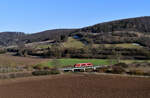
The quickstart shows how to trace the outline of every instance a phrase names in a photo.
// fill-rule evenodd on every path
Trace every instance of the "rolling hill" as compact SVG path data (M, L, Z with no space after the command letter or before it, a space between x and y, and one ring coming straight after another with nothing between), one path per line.
M142 17L132 18L119 20L108 22L102 23L87 27L81 29L82 31L98 33L104 32L108 32L121 31L132 31L146 33L150 34L150 16L144 16L146 17Z
M85 37L80 39L82 40L80 41L86 40L84 41L89 41L86 39L90 39L93 40L94 43L99 44L103 43L107 44L118 43L138 43L145 46L149 46L148 44L150 41L150 16L145 16L147 17L141 17L125 19L113 21L97 24L92 26L86 27L79 29L59 29L49 30L32 34L28 34L16 32L4 32L0 33L0 46L6 46L15 45L19 43L28 43L45 41L49 40L62 41L61 37L62 38L64 38L69 36L73 36L76 34L82 34L80 35ZM63 41L65 41L64 39Z

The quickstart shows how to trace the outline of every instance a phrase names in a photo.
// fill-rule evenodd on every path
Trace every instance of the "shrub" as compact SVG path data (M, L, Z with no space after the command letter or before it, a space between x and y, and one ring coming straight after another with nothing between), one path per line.
M133 75L145 75L146 73L141 70L130 70L128 73L128 74Z
M32 76L32 73L28 72L30 73L26 72L21 72L23 73L16 73L15 76L16 78L23 77L27 77Z
M144 75L146 76L150 76L150 70L149 72L145 72Z
M6 50L4 49L0 49L0 54L2 54L6 53Z
M85 72L93 72L93 69L91 68L87 68L89 69L85 69Z
M84 72L84 69L74 69L74 72Z
M108 72L106 71L110 68L104 67L102 68L98 68L94 71L102 73Z
M125 71L122 67L118 66L113 66L112 69L112 73L117 74L121 74L125 72Z
M119 63L112 66L119 66L123 68L127 68L129 66L127 64L123 63Z
M51 67L46 66L42 69L47 70L51 69L49 68Z
M109 69L104 72L106 73L113 73L113 70L111 69Z
M57 70L52 70L48 71L44 70L46 71L36 71L32 72L32 75L37 76L43 75L47 75L54 74L52 75L56 74L60 74L61 73Z
M41 64L38 64L34 66L33 69L38 70L42 70L43 68Z
M60 74L60 71L56 69L51 69L50 73L53 74Z
M48 71L35 71L31 73L36 76L43 75L47 75L51 73Z
M27 66L24 68L28 71L33 71L33 67L31 66Z

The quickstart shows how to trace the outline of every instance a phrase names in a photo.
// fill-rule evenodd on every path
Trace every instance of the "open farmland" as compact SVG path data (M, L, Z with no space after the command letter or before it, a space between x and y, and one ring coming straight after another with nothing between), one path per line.
M150 92L149 94L150 88L150 78L139 78L123 76L100 75L88 74L70 74L68 75L63 75L51 76L26 78L11 80L1 80L0 83L0 98L150 98Z
M111 60L103 59L58 59L58 61L60 64L59 68L60 67L64 67L69 65L73 65L72 66L78 63L91 63L95 65L110 65L111 63L115 64L116 62L115 61L111 62L109 61ZM50 61L42 63L41 64L41 65L46 66L52 67L53 66L52 61L51 59Z
M39 64L45 66L53 67L51 66L53 66L52 61L52 59L48 59L33 57L25 57L13 56L9 54L1 54L0 57L0 66L25 66L23 65L31 66ZM117 62L112 60L106 59L58 59L58 61L60 65L57 67L62 67L70 65L72 65L72 66L77 63L87 63L89 62L95 65L107 65L114 64ZM121 60L121 62L129 64L131 63L138 62L150 62L150 60Z
M78 63L91 63L95 65L105 65L116 64L116 60L102 59L59 59L57 60L59 64L58 68L59 67L64 67L69 65L73 65L72 66ZM123 63L130 64L136 62L150 62L150 60L121 60L119 61ZM43 62L39 65L46 66L53 67L53 65L52 60L48 60L50 61Z
M25 57L13 56L9 54L1 54L0 57L0 66L32 66L36 64L48 61L48 59L37 58L35 57L36 58L30 57Z

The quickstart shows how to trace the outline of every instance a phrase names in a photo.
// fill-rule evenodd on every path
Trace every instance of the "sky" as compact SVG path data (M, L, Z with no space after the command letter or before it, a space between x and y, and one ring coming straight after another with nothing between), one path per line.
M109 21L127 18L137 17L144 16L150 16L150 0L0 0L0 32L8 31L12 31L30 33L40 32L41 31L53 29L68 28L80 28L92 25L103 22L107 22Z

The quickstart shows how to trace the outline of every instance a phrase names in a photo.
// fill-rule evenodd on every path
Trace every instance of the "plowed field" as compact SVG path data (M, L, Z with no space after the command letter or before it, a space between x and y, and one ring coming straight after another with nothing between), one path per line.
M123 76L112 76L104 75L76 74L72 74L68 75L58 75L54 76L34 77L10 80L0 80L0 98L150 98L150 78L138 78Z

